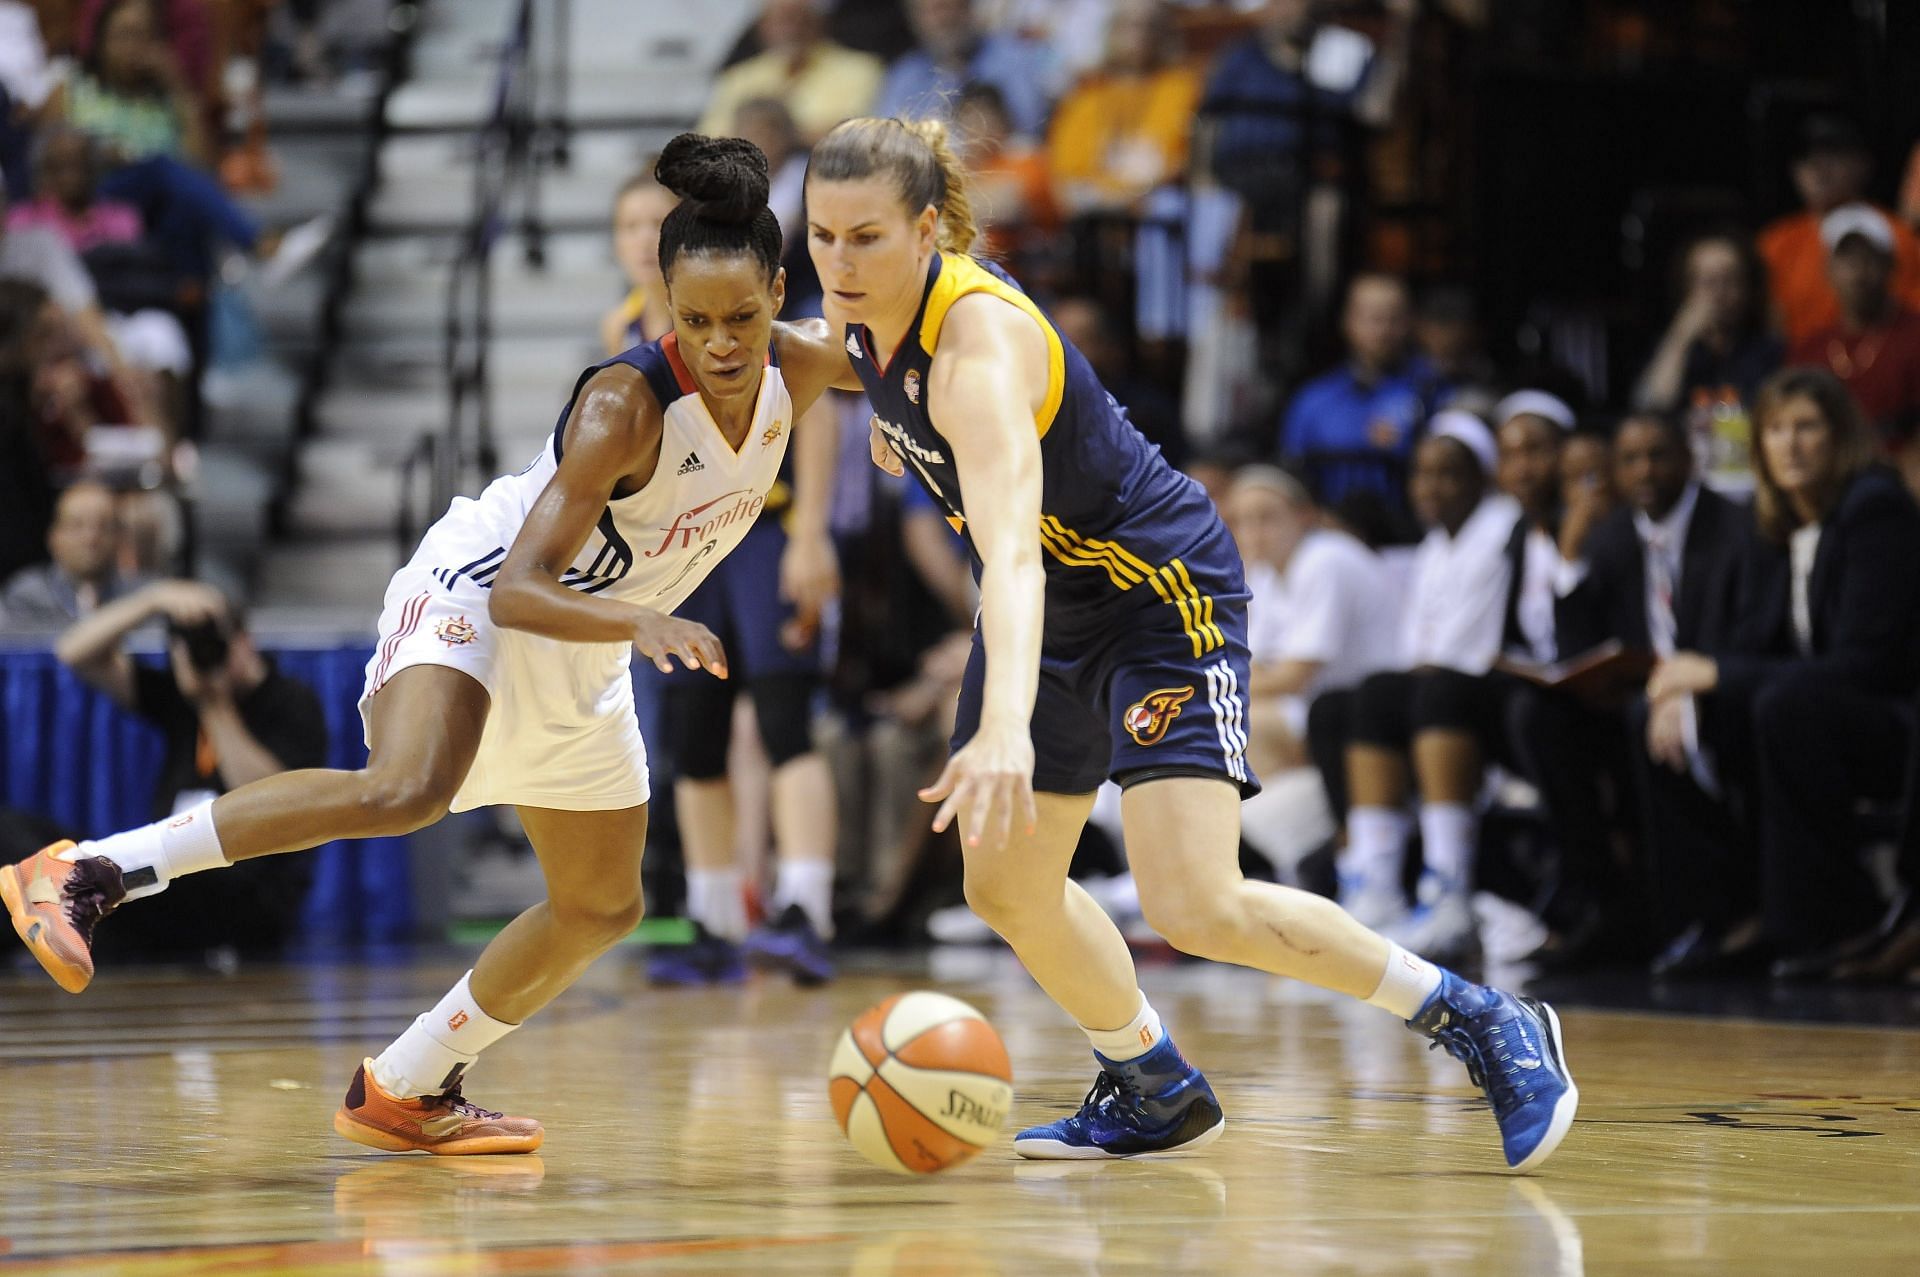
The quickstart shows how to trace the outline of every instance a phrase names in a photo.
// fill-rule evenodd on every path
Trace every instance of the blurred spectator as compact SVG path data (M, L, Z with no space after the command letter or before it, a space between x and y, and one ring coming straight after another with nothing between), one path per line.
M1448 410L1435 417L1417 450L1410 487L1413 508L1430 531L1415 555L1395 670L1369 676L1354 693L1325 695L1312 707L1310 741L1337 811L1347 806L1347 845L1339 860L1341 902L1357 919L1427 953L1463 957L1478 949L1471 904L1482 750L1502 726L1495 681L1484 678L1502 649L1513 574L1507 551L1520 510L1511 498L1488 491L1497 460L1496 442L1484 423L1468 414ZM1410 762L1420 797L1419 820L1426 866L1421 909L1410 914L1403 888L1403 865L1410 825L1405 812Z
M1802 338L1793 345L1792 363L1827 368L1847 386L1876 436L1882 453L1899 460L1914 481L1920 481L1920 456L1914 456L1915 413L1920 413L1920 314L1893 296L1890 287L1895 264L1894 224L1887 216L1867 204L1849 204L1831 211L1820 225L1829 253L1829 276L1840 307L1837 321Z
M1322 25L1322 7L1313 0L1268 0L1255 33L1224 51L1212 69L1200 104L1202 169L1249 201L1258 231L1293 225L1304 191L1311 155L1339 153L1344 123L1355 118L1376 124L1384 121L1405 68L1405 40L1412 4L1392 0L1393 26L1389 42L1378 59L1371 41L1351 29Z
M94 434L97 427L134 427L139 423L128 399L89 357L72 323L57 305L45 304L26 336L31 419L35 424L44 457L55 479L63 482L77 477L88 465L90 448L108 441ZM142 435L157 461L164 441Z
M152 0L100 0L91 23L83 22L80 67L56 95L54 111L101 142L119 162L160 156L182 159L204 169L212 165L214 150L207 128L203 97L205 67L195 81L156 25ZM169 10L197 10L200 6L176 2Z
M1029 138L1041 136L1048 109L1049 68L1045 49L1019 37L982 31L973 13L972 0L908 0L910 16L919 46L897 59L888 70L874 114L901 118L946 117L957 94L969 84L981 81L1000 90L1016 134Z
M144 371L182 379L190 374L193 358L189 337L178 319L169 309L178 299L178 284L160 254L144 243L141 216L131 204L98 196L98 165L93 143L83 132L55 125L41 130L36 166L37 200L13 205L7 216L9 230L42 227L62 237L86 265L108 313L107 326L118 349L129 364ZM172 392L164 387L142 387L143 396L162 404Z
M768 97L748 99L738 107L730 132L755 144L768 157L770 176L769 205L783 231L782 267L787 271L787 299L781 314L789 320L820 315L821 286L806 245L804 209L804 185L810 150L802 141L792 115L783 101Z
M1673 417L1642 413L1622 420L1613 439L1614 475L1624 506L1606 514L1595 501L1570 502L1562 527L1556 620L1559 655L1570 660L1609 642L1662 656L1687 648L1723 650L1733 641L1738 617L1734 597L1745 555L1747 521L1738 507L1698 481L1684 427ZM1625 709L1623 749L1634 779L1637 816L1659 912L1648 927L1670 951L1658 963L1662 974L1685 966L1707 937L1716 940L1752 903L1722 889L1745 841L1737 809L1724 800L1746 784L1742 726L1724 716L1696 717L1693 766L1679 773L1653 766L1646 748L1648 708L1637 700ZM1598 908L1609 909L1617 926L1626 893L1610 869L1601 820L1583 813L1584 788L1548 787L1544 788L1571 872L1585 877ZM1548 780L1600 769L1594 750L1612 748L1603 740L1542 722L1528 742Z
M1655 709L1648 742L1656 758L1676 770L1686 765L1685 707L1698 698L1748 711L1757 761L1760 862L1758 926L1733 928L1719 937L1718 966L1765 956L1783 957L1779 975L1826 975L1833 964L1827 948L1866 929L1885 907L1857 854L1864 842L1855 801L1899 798L1914 737L1913 700L1920 683L1920 512L1894 476L1874 464L1874 440L1842 383L1821 369L1790 369L1769 382L1759 394L1755 513L1762 549L1743 589L1741 614L1752 643L1711 655L1679 650L1663 662L1648 685Z
M6 584L0 599L0 619L10 631L59 630L143 584L120 574L120 531L114 493L103 484L85 481L70 486L60 497L47 539L51 562L19 571Z
M870 113L885 70L878 58L842 47L825 38L825 0L767 0L756 27L764 51L725 70L717 80L697 131L718 137L732 130L741 104L753 98L772 97L785 102L808 146L844 119Z
M1070 85L1075 79L1098 66L1108 53L1108 25L1115 9L1128 4L1131 0L975 0L975 11L985 28L1025 38L1047 49L1051 53L1052 70L1060 85Z
M1780 366L1785 349L1779 337L1770 331L1764 266L1750 240L1738 233L1713 233L1694 240L1683 250L1679 275L1680 304L1635 387L1632 399L1637 410L1686 414L1697 466L1702 474L1740 477L1750 472L1751 427L1748 407L1760 383Z
M0 277L0 579L11 577L17 570L43 559L56 493L37 427L32 378L35 332L47 307L47 293L35 283Z
M112 338L94 283L81 259L58 234L40 225L11 229L8 216L0 216L0 279L11 278L35 282L71 325L89 356L106 371L135 415L122 420L155 421L160 415ZM6 188L0 186L0 215L10 214Z
M1486 399L1486 407L1491 408L1497 373L1485 350L1484 337L1471 292L1461 287L1444 286L1427 289L1421 294L1414 315L1413 328L1416 347L1429 365L1437 382L1450 390L1445 406L1475 409L1457 398L1470 391Z
M1552 394L1537 390L1522 390L1501 400L1494 410L1498 448L1496 479L1500 491L1518 503L1522 517L1513 527L1507 550L1512 587L1508 603L1503 650L1545 663L1556 659L1555 591L1561 511L1561 466L1564 441L1576 424L1571 408Z
M1277 467L1255 463L1236 471L1223 511L1245 563L1249 593L1249 646L1252 652L1249 761L1261 775L1306 764L1307 711L1317 695L1352 687L1373 673L1392 666L1398 654L1399 596L1390 572L1377 555L1348 534L1325 527L1306 487Z
M1420 426L1427 418L1445 388L1423 355L1412 350L1409 299L1405 285L1395 277L1369 274L1356 277L1350 284L1341 327L1350 353L1348 363L1302 385L1287 408L1280 435L1278 454L1301 468L1328 504L1338 504L1353 488L1369 489L1398 505L1398 487Z
M1066 297L1054 302L1049 312L1057 331L1087 359L1104 389L1126 410L1130 422L1178 468L1186 461L1187 446L1180 425L1178 405L1157 383L1139 374L1136 364L1128 359L1124 339L1110 313L1091 298Z
M157 582L103 606L62 634L55 647L57 658L118 703L156 725L165 739L165 753L151 811L157 820L236 787L287 770L323 766L327 755L327 731L320 702L310 687L278 672L271 659L258 651L243 622L217 590L191 581ZM192 891L159 922L140 925L136 911L110 942L138 952L199 951L221 946L255 950L274 948L292 934L311 874L310 857L270 856L248 861L229 873L175 884L173 891ZM137 665L121 647L128 633L156 619L169 625L168 660L164 666Z
M1563 527L1562 545L1564 554L1566 523L1579 519L1585 528L1591 528L1613 510L1619 499L1613 476L1613 458L1610 440L1604 435L1578 428L1564 443L1561 460ZM1583 547L1575 546L1572 558L1583 557Z
M1844 117L1820 112L1803 123L1799 149L1792 168L1792 179L1804 206L1803 211L1780 218L1761 231L1758 244L1790 346L1837 322L1840 305L1828 278L1828 247L1822 239L1822 222L1835 208L1864 201L1871 171L1871 153L1855 125ZM1920 306L1920 240L1904 225L1895 226L1891 291L1907 306Z
M1107 28L1105 57L1060 102L1049 133L1048 148L1056 197L1067 212L1130 212L1150 192L1183 173L1202 82L1193 68L1183 62L1178 33L1165 0L1120 0Z
M34 6L19 0L0 0L0 184L19 190L28 189L29 177L26 154L34 121L59 81L51 66Z
M671 330L672 321L659 264L659 238L662 224L677 202L674 195L656 181L650 167L626 180L615 197L613 215L613 245L615 258L630 288L625 299L601 318L602 347L609 356L659 338Z
M1045 154L1014 134L1003 94L990 83L971 83L961 90L953 106L955 127L963 142L987 256L1005 262L1009 270L1031 285L1035 266L1043 261L1046 244L1059 225Z
M78 254L103 244L119 244L139 239L143 230L138 210L122 201L97 198L97 169L89 137L76 129L55 126L40 133L35 174L36 199L12 202L6 217L10 230L41 226L59 235Z

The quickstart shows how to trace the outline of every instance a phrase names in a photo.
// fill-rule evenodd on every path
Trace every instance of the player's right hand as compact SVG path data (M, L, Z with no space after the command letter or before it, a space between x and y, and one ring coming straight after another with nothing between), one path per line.
M904 463L880 428L878 418L874 417L870 421L870 453L873 463L894 477L903 477L905 473Z
M721 679L728 677L725 653L720 640L706 626L648 609L635 622L632 641L635 649L645 656L663 673L673 673L675 658L688 670L704 669Z
M1016 830L1030 837L1037 827L1037 813L1032 786L1034 752L1028 727L1022 723L995 724L983 721L970 741L952 755L936 782L918 792L921 801L941 804L932 823L933 832L943 832L956 816L961 817L967 846L994 849L1004 846Z

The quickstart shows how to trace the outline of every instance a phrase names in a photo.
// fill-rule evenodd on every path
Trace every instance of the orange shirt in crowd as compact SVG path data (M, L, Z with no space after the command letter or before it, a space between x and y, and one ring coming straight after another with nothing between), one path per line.
M1757 245L1768 269L1771 289L1790 346L1805 341L1839 321L1838 305L1827 277L1827 250L1820 237L1821 218L1807 211L1777 220L1761 231ZM1920 309L1920 238L1887 210L1880 209L1894 228L1896 256L1891 292L1905 307Z
M1126 203L1179 173L1186 165L1189 138L1204 85L1200 74L1189 66L1176 66L1142 77L1093 74L1082 81L1058 106L1048 139L1055 188L1068 207Z
M987 256L996 260L1008 260L1018 255L1022 237L1032 232L1049 233L1058 228L1059 214L1053 201L1046 159L1038 150L1010 144L990 156L976 159L970 167L975 206L984 227L983 237Z

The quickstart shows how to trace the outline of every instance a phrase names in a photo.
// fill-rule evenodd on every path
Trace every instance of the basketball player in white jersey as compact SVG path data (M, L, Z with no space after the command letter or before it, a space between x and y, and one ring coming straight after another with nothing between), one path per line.
M683 200L662 226L660 253L674 332L583 372L550 442L521 474L497 479L475 500L457 499L390 584L361 704L371 758L363 771L290 771L242 787L166 821L85 844L58 843L0 872L0 891L20 938L62 987L78 993L92 980L91 932L120 902L160 892L174 877L333 841L409 833L453 810L515 804L547 878L549 898L509 923L449 994L357 1073L333 1124L342 1136L377 1148L463 1154L533 1151L544 1137L538 1121L486 1111L462 1098L461 1077L480 1052L548 1003L639 921L649 775L631 699L630 652L726 678L726 657L713 633L670 613L747 532L778 472L795 421L831 383L853 383L846 352L821 323L776 324L784 293L780 227L769 210L767 160L748 142L681 135L664 150L657 176ZM837 440L826 428L800 444L798 480L827 479Z

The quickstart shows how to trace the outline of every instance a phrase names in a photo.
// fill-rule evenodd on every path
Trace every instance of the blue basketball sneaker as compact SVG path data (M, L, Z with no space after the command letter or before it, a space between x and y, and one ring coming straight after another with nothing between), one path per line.
M1407 1025L1432 1039L1431 1047L1441 1047L1464 1063L1473 1082L1484 1090L1499 1125L1506 1161L1515 1170L1531 1170L1551 1156L1571 1126L1578 1104L1578 1091L1566 1066L1559 1021L1551 1007L1539 1000L1473 984L1443 969L1441 986Z
M647 956L647 979L651 984L663 986L695 986L739 983L746 979L746 966L739 946L706 930L704 926L696 922L693 926L693 939L686 944L652 947Z
M800 905L792 903L775 918L748 935L744 947L748 958L758 966L787 969L797 984L816 987L830 981L835 971L827 944Z
M1183 1058L1168 1036L1145 1055L1129 1061L1115 1062L1095 1053L1102 1070L1076 1115L1020 1132L1014 1139L1015 1152L1029 1159L1094 1159L1127 1157L1199 1148L1216 1139L1224 1129L1223 1111L1203 1075Z

